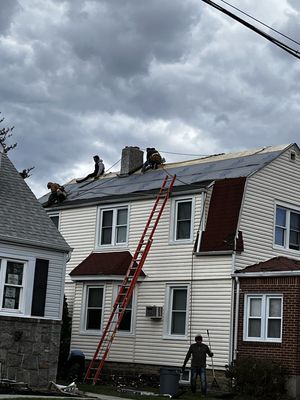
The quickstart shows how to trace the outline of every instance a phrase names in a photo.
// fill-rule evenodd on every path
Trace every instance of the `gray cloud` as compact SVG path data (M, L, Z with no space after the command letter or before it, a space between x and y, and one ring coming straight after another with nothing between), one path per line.
M107 167L119 160L122 147L127 145L152 146L172 152L207 154L295 141L298 137L300 62L259 36L200 1L162 0L143 2L136 0L42 0L26 0L12 1L4 1L1 12L0 49L1 53L0 80L1 111L7 125L15 125L14 137L19 146L9 154L19 169L35 165L33 176L27 181L39 196L48 180L65 181L81 174L86 174L93 167L92 156L99 152ZM252 1L248 0L241 5L238 0L232 0L234 5L293 37L299 37L299 6L297 0L267 0L256 5L254 10ZM168 161L174 160L174 155L164 154Z

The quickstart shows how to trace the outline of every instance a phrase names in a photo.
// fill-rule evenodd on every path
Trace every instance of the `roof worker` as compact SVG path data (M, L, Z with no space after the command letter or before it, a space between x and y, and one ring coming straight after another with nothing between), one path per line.
M66 199L67 195L66 191L65 191L64 187L56 183L48 182L47 187L47 188L51 190L47 203L44 204L43 207L47 207L55 204L63 202Z
M154 148L148 148L146 149L147 153L146 160L142 168L142 173L145 173L148 169L152 168L153 169L157 169L158 165L159 165L166 161L161 157L160 153Z
M90 178L98 179L100 176L104 174L105 167L102 159L100 159L98 155L95 155L93 158L95 163L94 170L95 171L90 174L88 174L85 178L76 180L77 183L81 183L85 181Z
M196 384L197 376L200 375L201 387L201 393L206 396L207 391L206 368L206 356L208 355L213 358L213 354L209 348L206 344L202 343L202 336L198 334L195 338L195 343L191 344L185 358L182 368L182 372L183 372L187 363L192 355L191 366L191 389L194 394L196 391Z

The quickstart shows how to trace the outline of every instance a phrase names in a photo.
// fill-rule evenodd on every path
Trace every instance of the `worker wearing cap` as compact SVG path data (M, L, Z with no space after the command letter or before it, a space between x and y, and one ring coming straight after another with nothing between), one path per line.
M187 353L182 367L182 371L184 371L186 365L191 356L192 357L191 364L191 389L194 394L196 391L196 384L197 376L200 375L201 387L201 393L206 396L207 391L206 368L206 356L208 355L213 358L213 354L209 348L206 344L202 343L202 336L198 334L195 338L195 343L191 344Z

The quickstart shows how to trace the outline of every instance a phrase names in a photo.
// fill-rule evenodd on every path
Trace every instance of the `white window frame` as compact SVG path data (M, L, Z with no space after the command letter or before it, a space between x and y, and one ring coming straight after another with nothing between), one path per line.
M185 243L189 243L193 242L194 230L195 207L195 197L188 196L188 197L184 197L172 198L171 211L170 236L170 243L179 244ZM189 238L179 239L176 238L177 234L177 225L178 209L178 205L179 203L183 203L185 202L191 202L191 215L190 232L190 236Z
M136 318L136 310L137 306L136 299L136 289L134 289L132 294L131 301L132 299L131 318L131 323L130 327L131 327L130 331L119 330L117 331L117 335L122 336L134 336L135 332ZM114 285L113 294L113 305L115 301L118 293L122 284L118 283L119 284Z
M189 312L190 287L189 283L181 283L179 284L167 284L166 286L165 307L166 313L165 311L164 329L163 339L186 340L188 337ZM186 289L187 293L186 306L186 310L185 333L180 335L171 333L172 313L172 309L173 297L174 289Z
M54 217L58 217L58 224L57 229L60 230L60 212L49 212L47 213L50 219L52 219ZM56 226L55 223L54 225Z
M105 295L106 287L104 284L100 284L92 283L88 282L90 283L84 284L83 289L82 301L81 316L80 333L86 335L90 335L92 336L101 334L103 330L103 321L104 317L105 301ZM88 296L89 288L99 288L103 289L103 299L102 304L101 321L101 325L99 330L97 329L86 329L87 317Z
M291 212L292 212L300 214L300 207L286 203L280 202L275 202L274 211L274 220L273 241L273 245L274 249L278 249L297 254L299 254L299 250L289 248L290 240L290 216ZM286 210L286 223L285 227L281 227L285 229L284 245L280 245L275 243L276 237L276 218L277 208L281 208L285 210Z
M96 248L100 248L121 247L127 247L128 245L129 224L129 220L130 208L128 204L119 204L112 206L104 206L98 207L97 218L97 223L96 244ZM102 226L103 212L105 211L113 211L113 217L112 234L111 243L107 244L101 244L102 232ZM116 241L117 215L117 211L122 209L126 209L127 211L126 241L118 243Z
M35 263L36 259L33 257L29 257L25 259L21 257L7 253L0 252L0 315L14 316L22 316L31 317L32 296L33 292L33 285L34 277ZM2 307L3 303L4 288L5 282L6 267L8 261L20 263L24 264L23 273L22 288L22 292L20 296L20 300L19 309L10 309Z
M244 341L259 342L265 342L282 343L283 316L283 295L279 294L245 294L244 301ZM273 319L280 319L281 323L280 330L280 338L271 338L267 336L268 332L268 321L272 319L272 317L269 317L269 309L270 299L281 299L281 316ZM261 299L261 317L260 315L261 322L261 328L260 337L249 337L248 334L250 311L250 299Z

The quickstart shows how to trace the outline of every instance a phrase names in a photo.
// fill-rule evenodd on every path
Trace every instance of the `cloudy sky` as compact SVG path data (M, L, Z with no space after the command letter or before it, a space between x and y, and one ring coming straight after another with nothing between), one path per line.
M35 165L33 175L26 181L38 197L46 192L47 181L64 183L73 178L85 175L93 170L93 155L98 154L103 158L107 169L120 160L122 148L126 146L157 147L168 161L183 160L196 155L206 155L298 141L300 116L300 60L292 56L200 0L0 0L0 82L1 114L5 119L1 126L15 126L12 140L18 143L17 148L8 153L18 170ZM300 43L300 0L227 0L231 4ZM300 51L300 46L286 39L235 10L220 0L214 0L219 4ZM112 170L120 168L117 163Z

